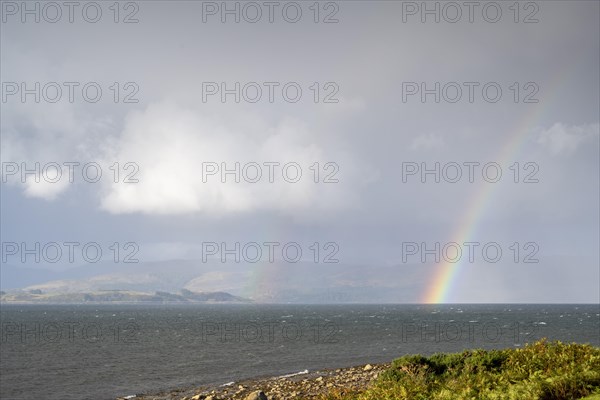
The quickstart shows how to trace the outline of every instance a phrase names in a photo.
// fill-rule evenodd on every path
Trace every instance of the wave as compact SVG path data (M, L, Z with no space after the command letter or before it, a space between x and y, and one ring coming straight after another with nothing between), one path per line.
M295 376L308 374L310 372L307 369L305 370L300 372L284 375L277 377L277 379L284 378L294 377Z

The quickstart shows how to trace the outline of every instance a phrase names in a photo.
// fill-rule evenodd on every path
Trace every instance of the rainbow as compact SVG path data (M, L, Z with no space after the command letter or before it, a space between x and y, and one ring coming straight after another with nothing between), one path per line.
M564 67L558 69L548 81L550 84L546 87L540 87L539 103L530 105L529 110L525 111L510 130L507 139L496 155L488 161L498 162L502 167L503 171L517 160L525 145L534 133L544 112L548 110L548 106L542 107L541 102L547 103L558 95L561 88L569 84L574 75L565 78L571 68L567 62ZM452 232L450 241L461 244L469 241L473 241L479 225L493 200L495 191L499 185L484 182L477 190L467 203L463 213L458 220L458 225ZM452 293L464 267L460 261L455 263L445 262L436 266L431 279L426 285L418 299L419 303L450 303ZM252 297L272 288L271 282L282 273L273 265L256 265L249 276L249 283L246 289L248 296ZM542 90L549 94L551 98L541 96Z
M491 160L500 163L503 169L517 160L527 140L539 125L544 113L550 110L549 106L555 102L563 91L572 83L585 59L583 55L573 66L566 62L552 73L540 90L536 97L541 100L536 104L531 104L531 108L520 118L519 117L505 143L500 149L495 158ZM459 220L458 225L453 232L451 241L461 244L468 241L475 241L473 238L477 230L479 223L483 218L498 186L494 184L483 184L475 195L471 198ZM455 263L442 263L437 267L430 281L424 289L419 301L423 303L448 303L451 299L451 295L463 267L460 261Z
M245 289L245 296L252 299L262 298L264 295L268 297L274 293L272 291L276 288L276 284L279 279L282 279L283 272L281 266L277 263L271 263L267 262L260 262L256 264L250 272L248 285Z
M480 221L481 221L494 197L495 190L499 185L488 183L482 183L477 193L472 196L459 220L459 225L451 235L452 241L461 244L470 241L476 241L474 237ZM442 262L436 267L432 278L426 287L420 300L421 303L435 304L449 302L452 291L463 268L463 258L456 262ZM533 110L519 119L508 139L492 161L498 162L504 170L517 159L534 128L534 122L540 119L542 112L542 108L538 103L532 106Z

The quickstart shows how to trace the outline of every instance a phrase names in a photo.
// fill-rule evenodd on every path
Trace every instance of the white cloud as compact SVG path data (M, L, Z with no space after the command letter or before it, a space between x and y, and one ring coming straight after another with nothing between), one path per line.
M538 138L538 143L547 148L553 155L569 155L574 153L582 145L588 142L599 135L600 127L599 123L574 126L570 126L560 123L555 123L553 126L546 130L541 131Z
M114 118L100 115L95 117L73 105L52 108L16 104L7 111L8 116L2 125L2 158L4 162L26 163L29 169L35 164L57 163L63 167L63 178L54 183L41 179L38 183L31 175L23 183L18 173L7 178L9 184L22 186L25 196L55 200L79 183L83 183L81 165L90 162L100 163L103 175L101 182L87 187L98 194L101 208L113 214L136 213L171 215L175 214L202 213L214 215L265 210L297 215L308 213L315 215L356 205L361 189L378 174L364 165L348 152L327 144L327 137L321 132L310 130L301 122L288 118L281 119L278 124L252 113L237 112L226 115L194 111L165 101L127 114L121 133L115 126ZM261 168L262 177L258 183L249 183L242 178L240 183L234 183L232 175L227 175L227 183L221 183L220 174L207 177L207 182L203 182L202 165L210 161L234 169L236 161L252 180L254 168L243 169L248 163L257 162ZM135 176L140 183L122 183L123 179L131 169L122 169L126 161L135 163L140 167ZM300 165L302 176L298 182L290 183L283 179L282 166L291 162L287 177L293 179L295 175L294 165ZM79 162L80 166L75 169L75 184L68 182L68 167L64 167L64 162ZM114 172L108 168L116 162L121 165L120 183L113 183ZM273 169L275 182L269 182L269 168L264 162L279 162ZM314 171L309 168L319 162L319 183L315 183ZM331 174L340 183L322 183ZM329 161L336 165L325 166Z
M214 215L262 210L272 210L288 213L308 211L324 211L347 207L355 201L360 188L372 174L349 156L335 149L328 152L318 144L318 133L309 131L300 122L285 120L275 127L266 129L264 123L237 115L229 121L207 116L167 103L150 105L145 111L132 114L127 119L124 129L109 158L117 160L134 162L139 165L139 183L107 185L102 196L102 207L112 213L180 214L201 212ZM240 183L235 183L233 174L225 175L226 183L222 182L221 174L209 175L203 180L203 167L208 171L207 163L216 163L220 171L224 162L228 169L233 169L236 162L240 163ZM301 167L302 176L298 182L290 183L283 178L283 165L294 162ZM340 167L335 176L341 183L321 183L324 178L335 171L334 166L324 169L326 162L334 162ZM247 182L255 177L256 169L248 165L254 162L260 166L262 177L258 183ZM319 183L315 183L314 171L309 168L316 162L320 163ZM269 168L264 162L279 162L272 170L274 182L269 182ZM296 169L291 166L286 177L290 180L295 179ZM238 126L240 118L248 123L242 127ZM244 179L244 166L248 166L247 173L248 180Z

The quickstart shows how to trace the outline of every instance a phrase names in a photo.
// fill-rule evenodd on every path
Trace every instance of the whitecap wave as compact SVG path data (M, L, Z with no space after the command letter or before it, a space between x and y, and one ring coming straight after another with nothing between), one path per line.
M277 377L277 379L284 378L294 377L295 376L307 374L310 372L306 369L306 370L300 372L284 375Z

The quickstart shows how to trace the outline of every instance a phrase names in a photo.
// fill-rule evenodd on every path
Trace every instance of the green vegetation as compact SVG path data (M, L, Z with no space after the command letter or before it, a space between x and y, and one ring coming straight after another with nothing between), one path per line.
M568 344L560 342L550 342L543 339L522 349L490 350L471 350L453 354L437 354L427 357L416 355L408 355L394 361L390 369L381 374L368 391L359 393L335 392L323 397L323 400L460 400L468 399L477 400L560 400L574 399L600 400L600 348L582 344Z

